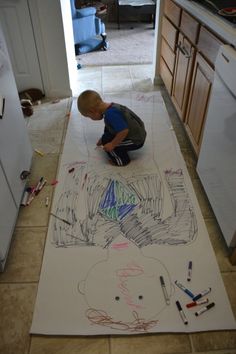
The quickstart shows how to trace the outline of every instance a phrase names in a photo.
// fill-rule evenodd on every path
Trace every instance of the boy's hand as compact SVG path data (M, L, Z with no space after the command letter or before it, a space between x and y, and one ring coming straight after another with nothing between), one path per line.
M114 148L113 144L111 142L106 144L103 146L104 151L109 152L111 152Z

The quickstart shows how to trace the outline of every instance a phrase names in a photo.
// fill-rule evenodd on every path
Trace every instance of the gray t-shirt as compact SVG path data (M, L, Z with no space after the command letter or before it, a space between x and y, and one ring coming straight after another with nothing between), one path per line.
M131 140L135 144L139 145L144 143L146 136L146 132L144 124L142 120L132 111L128 107L121 105L117 103L112 103L110 107L106 111L104 114L104 121L105 125L108 130L112 135L116 135L119 131L120 122L122 119L126 122L129 132L125 140ZM121 126L122 128L122 123Z

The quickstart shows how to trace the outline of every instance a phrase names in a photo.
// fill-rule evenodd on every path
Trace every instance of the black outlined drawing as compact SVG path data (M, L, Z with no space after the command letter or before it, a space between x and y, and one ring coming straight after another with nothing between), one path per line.
M87 306L85 315L91 324L106 327L131 333L144 333L148 332L154 327L158 327L159 323L158 318L161 312L165 310L167 306L162 290L160 282L160 276L164 277L169 297L173 294L174 289L171 283L170 277L168 272L164 265L156 258L145 256L139 248L129 241L122 243L123 239L118 237L117 242L112 243L111 247L106 251L106 257L102 260L92 265L88 271L86 277L78 285L78 290L83 296Z
M140 248L153 244L182 245L193 241L197 234L197 223L191 202L184 181L184 177L181 169L175 170L171 169L164 171L165 181L171 199L172 211L170 215L164 218L162 217L164 200L163 193L163 182L158 174L142 175L125 178L117 173L115 178L108 174L100 175L93 171L87 171L87 164L80 164L72 174L68 174L65 180L64 190L58 201L55 214L68 221L71 225L55 219L53 227L53 244L58 247L85 246L99 246L105 249L113 242L118 235L122 234L124 238L132 242Z

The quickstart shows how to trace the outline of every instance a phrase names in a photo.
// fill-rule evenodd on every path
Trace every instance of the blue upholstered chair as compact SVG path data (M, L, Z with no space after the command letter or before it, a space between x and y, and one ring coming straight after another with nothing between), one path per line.
M95 16L96 12L96 7L85 7L80 9L76 9L75 4L75 0L70 0L71 4L72 19L73 25L73 30L75 47L75 51L76 55L100 49L106 50L108 47L106 40L105 26L101 19ZM97 37L101 34L101 38Z

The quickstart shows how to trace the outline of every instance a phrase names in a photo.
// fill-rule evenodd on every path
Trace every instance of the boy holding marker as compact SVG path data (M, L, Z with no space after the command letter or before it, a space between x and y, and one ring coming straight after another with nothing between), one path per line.
M102 147L109 157L113 165L122 166L129 164L130 160L128 153L130 151L140 149L144 144L146 137L146 132L143 121L136 114L126 107L116 103L108 103L103 101L101 97L96 91L90 90L86 90L80 94L77 101L78 109L83 116L88 117L95 121L104 119L105 128L102 137L97 142L97 146Z

